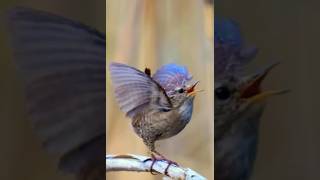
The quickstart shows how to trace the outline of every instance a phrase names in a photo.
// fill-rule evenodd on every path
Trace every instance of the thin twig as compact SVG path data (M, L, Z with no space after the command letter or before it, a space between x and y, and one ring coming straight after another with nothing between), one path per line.
M114 171L127 171L146 172L150 172L150 167L152 163L152 160L147 160L151 158L149 157L139 155L127 154L125 155L106 155L106 170L107 172ZM171 164L169 168L168 167L168 172L169 173L165 174L165 170L168 165L168 161L158 161L153 165L152 170L155 172L157 172L166 176L162 179L167 179L192 180L206 180L206 178L189 168L185 168Z

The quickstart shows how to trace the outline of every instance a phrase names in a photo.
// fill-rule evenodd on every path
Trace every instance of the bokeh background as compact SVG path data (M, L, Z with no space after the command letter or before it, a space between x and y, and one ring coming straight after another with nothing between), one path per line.
M198 88L206 90L198 94L195 100L193 116L191 121L183 131L176 136L156 143L159 152L183 166L192 168L209 179L213 179L213 72L213 9L211 5L201 0L160 0L107 0L107 64L112 61L120 62L128 64L142 70L146 67L150 68L154 73L161 65L172 62L187 66L194 79L200 81ZM133 131L130 121L119 108L114 98L112 86L110 81L109 74L107 74L107 153L114 154L120 154L129 153L145 155L149 155L147 149L140 138ZM135 180L161 179L161 176L153 176L149 173L139 173L118 172L107 174L107 179L114 180L126 179Z
M21 83L12 60L11 51L8 42L6 27L2 21L7 10L18 5L25 6L51 12L82 22L98 29L105 33L105 1L97 0L84 1L72 0L0 0L0 14L1 18L0 33L0 140L1 144L0 155L0 179L7 180L18 180L22 179L27 180L54 180L61 179L65 180L72 179L72 176L63 174L57 171L56 162L56 158L45 151L42 147L39 140L31 127L31 123L26 116L23 94Z
M320 116L319 111L320 103L319 59L320 25L319 21L320 13L318 9L319 5L319 1L312 0L308 1L290 0L285 0L281 1L275 0L249 0L245 1L229 0L217 0L215 3L215 15L221 15L232 18L238 22L246 39L250 44L254 44L260 49L257 57L248 69L251 72L266 65L279 60L282 63L270 73L264 83L265 89L278 89L287 88L291 89L291 93L284 95L271 98L269 100L260 124L260 134L257 161L252 179L259 180L313 180L320 179L320 143L319 139L320 135Z
M320 145L319 96L319 53L318 49L320 26L318 22L320 15L318 2L314 0L305 1L249 0L245 1L227 0L215 1L215 14L234 18L238 21L248 42L257 46L261 50L247 71L254 70L275 61L280 61L281 65L272 71L264 83L265 89L291 88L292 92L286 95L272 98L268 101L268 105L262 118L261 125L259 149L253 179L260 180L274 179L307 180L320 179ZM154 70L163 64L173 61L187 66L195 78L200 80L199 88L206 90L196 97L193 120L178 136L157 143L159 150L169 158L194 169L212 179L212 154L213 150L212 113L212 95L210 90L213 77L211 72L213 53L212 39L213 15L212 6L200 0L143 0L107 0L107 59L126 63L141 69L147 66ZM0 152L0 179L24 179L28 180L57 179L71 179L71 177L59 174L56 169L55 158L49 155L41 146L27 119L24 107L22 87L16 74L4 26L0 25L0 140L2 144ZM23 5L53 12L80 21L104 31L106 19L105 1L97 0L86 1L66 0L0 0L1 16L8 8L18 5ZM126 153L147 154L147 150L140 139L134 134L130 126L130 122L119 109L113 98L109 79L107 78L108 101L107 146L107 153ZM143 173L109 173L109 179L158 179L160 178Z

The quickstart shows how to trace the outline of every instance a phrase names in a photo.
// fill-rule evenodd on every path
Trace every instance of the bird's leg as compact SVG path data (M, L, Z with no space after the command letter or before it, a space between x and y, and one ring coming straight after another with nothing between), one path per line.
M157 175L157 173L154 173L153 168L154 165L157 160L153 153L152 152L153 151L155 150L154 141L149 141L146 139L144 139L144 142L147 147L148 147L151 152L151 156L152 157L145 160L143 161L146 162L152 160L152 163L150 167L150 173L153 175Z
M150 140L146 138L143 138L143 141L144 143L152 153L153 150L155 150L154 140ZM152 163L150 167L150 173L153 175L157 175L157 173L154 173L153 168L153 166L157 160L156 160L155 156L151 153L151 158L146 159L142 162L146 162L152 160Z
M146 159L144 162L151 160L152 160L152 163L150 167L150 173L153 175L157 175L157 173L154 173L153 168L154 165L157 160L155 156L151 153L151 158Z
M168 171L169 167L173 164L173 165L178 166L178 165L177 163L173 161L168 159L161 154L155 150L154 150L151 152L155 154L160 157L158 157L158 158L154 155L151 156L155 157L155 161L159 160L163 160L168 162L168 166L166 168L164 173L166 174L164 175L168 175Z
M154 150L151 151L152 154L155 154L163 159L165 159L165 157L154 149Z
M152 150L151 153L151 158L145 160L144 162L151 160L152 160L152 165L151 163L150 170L151 174L156 175L156 173L154 173L153 168L154 164L158 161L167 161L168 163L168 164L164 172L165 175L168 175L168 170L169 168L172 164L178 166L178 164L177 163L166 158L158 152L156 150Z

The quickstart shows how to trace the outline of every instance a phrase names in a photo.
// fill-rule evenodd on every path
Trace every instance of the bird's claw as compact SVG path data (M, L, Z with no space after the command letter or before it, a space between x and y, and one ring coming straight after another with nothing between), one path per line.
M173 165L177 166L179 165L175 162L167 159L161 155L159 156L161 157L157 157L152 154L152 158L149 158L143 161L144 162L146 162L152 160L152 163L150 167L150 173L153 175L157 175L157 173L154 173L153 167L156 162L159 161L166 161L168 164L164 172L164 174L168 176L168 170L171 165Z
M166 168L164 173L166 173L164 174L168 176L168 171L169 167L173 164L173 165L178 166L178 164L176 162L169 160L166 159L167 163L168 161L168 166Z
M146 159L142 162L146 162L152 160L152 163L149 170L151 171L149 172L153 175L157 175L159 173L154 173L155 171L154 172L153 167L155 163L157 160L158 159L154 159L153 157L151 158Z

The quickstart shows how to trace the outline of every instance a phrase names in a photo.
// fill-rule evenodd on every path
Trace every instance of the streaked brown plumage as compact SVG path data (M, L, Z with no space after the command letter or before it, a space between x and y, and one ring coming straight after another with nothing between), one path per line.
M136 134L143 139L143 141L150 151L155 154L164 157L155 150L155 143L157 140L169 138L179 133L187 125L191 118L195 93L194 88L196 84L188 84L191 78L182 73L180 72L174 72L174 70L184 70L183 68L176 65L172 65L175 69L172 71L168 71L164 68L171 68L170 65L165 66L152 77L150 75L150 70L146 69L145 73L137 69L123 64L115 63L110 63L110 71L115 91L116 98L121 109L126 113L128 117L132 119L132 125ZM161 78L164 74L165 79ZM161 82L169 83L168 85Z
M189 113L189 111L192 111L192 104L194 96L184 101L183 103L169 111L158 111L154 109L147 109L133 117L132 124L137 135L141 137L151 152L155 152L155 145L154 145L157 140L169 138L177 134L186 126L190 119L189 118L185 119L180 113Z

